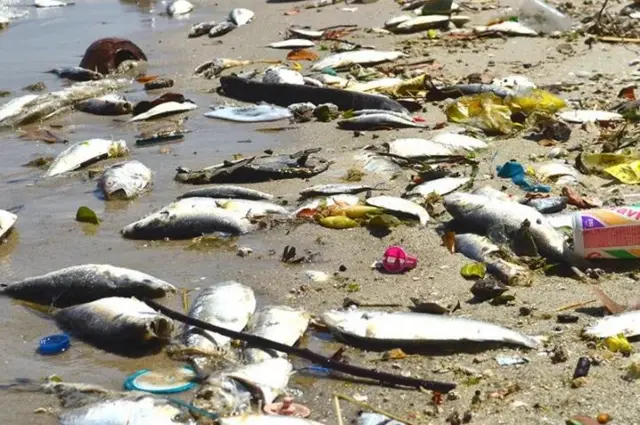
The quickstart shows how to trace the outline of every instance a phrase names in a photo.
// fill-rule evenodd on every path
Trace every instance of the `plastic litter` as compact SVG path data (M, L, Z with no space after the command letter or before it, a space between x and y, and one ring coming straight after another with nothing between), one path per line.
M173 394L187 391L195 387L196 383L193 381L196 375L192 368L185 366L186 367L167 369L169 370L156 371L145 369L140 370L129 376L125 379L124 386L125 390L134 391L140 391L157 394Z
M66 351L70 346L70 339L68 335L64 334L55 334L43 338L39 341L38 352L43 355L52 355L59 354Z
M268 414L273 415L295 416L304 418L310 416L310 409L303 405L293 403L293 397L284 397L283 401L278 403L272 403L265 406L263 410Z
M501 98L492 93L482 93L475 95L462 97L447 107L445 111L449 121L464 124L471 125L489 133L510 134L519 124L511 122L511 111L509 107L504 104Z
M573 228L574 250L580 255L590 259L635 259L640 258L640 206L622 206L621 207L597 209L578 211L573 214Z
M550 186L530 183L525 177L525 171L523 166L516 161L510 161L501 166L497 166L498 176L504 178L511 178L512 182L522 188L523 190L531 192L540 192L547 193L551 191Z
M381 264L385 271L389 273L401 273L414 268L417 266L417 258L411 256L406 253L404 249L398 246L389 246L386 250L381 261Z
M550 33L556 31L566 31L570 29L572 25L571 18L563 14L553 7L541 0L522 0L518 10L518 20L525 25L537 31L545 33Z

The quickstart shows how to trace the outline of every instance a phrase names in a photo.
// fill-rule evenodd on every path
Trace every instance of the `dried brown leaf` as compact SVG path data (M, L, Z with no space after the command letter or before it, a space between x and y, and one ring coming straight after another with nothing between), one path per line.
M600 289L596 287L591 287L596 296L607 310L612 314L618 314L623 312L627 310L627 307L619 304L614 301Z
M442 238L443 242L443 244L451 254L455 253L455 234L453 231L449 231L444 234Z
M318 59L319 55L312 51L304 49L300 49L291 51L287 55L287 60L296 61L304 61L302 60L310 61L314 61Z

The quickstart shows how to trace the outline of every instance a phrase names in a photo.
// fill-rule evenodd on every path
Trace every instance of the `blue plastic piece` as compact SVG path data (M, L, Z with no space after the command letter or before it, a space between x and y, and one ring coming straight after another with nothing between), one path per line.
M525 171L523 166L519 163L515 161L510 161L501 166L497 166L498 176L504 178L511 178L511 181L526 191L533 192L540 192L547 193L551 191L551 187L546 185L532 184L525 178Z
M38 352L43 355L53 355L61 353L67 350L70 346L70 339L68 335L64 334L55 334L42 338L39 342Z
M171 387L171 384L167 384L165 388L159 388L155 389L137 385L136 380L140 377L152 371L148 369L143 369L134 373L126 378L124 384L124 389L131 391L141 391L156 394L173 394L187 391L195 387L196 383L194 382L189 382L183 385ZM185 369L192 371L194 370L186 365Z

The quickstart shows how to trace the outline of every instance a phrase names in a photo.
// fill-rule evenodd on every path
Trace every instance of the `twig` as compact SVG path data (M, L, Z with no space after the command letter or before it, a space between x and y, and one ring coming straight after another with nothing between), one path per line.
M376 408L365 402L358 401L353 398L343 394L338 393L334 393L335 400L341 399L353 404L361 408L383 415L387 417L408 425L416 425L416 424L404 418L398 416L389 412Z
M591 304L597 301L598 300L592 299L594 300L584 301L586 302L575 303L563 306L556 309L556 312L559 312L577 308L583 307L589 304Z
M356 28L359 26L356 24L346 24L344 25L335 25L323 28L320 28L319 31L324 31L336 29L341 28Z
M344 425L340 404L339 398L335 395L334 394L333 399L334 409L337 417L338 425Z
M604 11L607 5L609 0L605 0L601 8L598 13L595 26L598 27L600 26L600 21L602 17Z
M142 299L146 304L170 318L192 326L218 333L230 338L244 341L250 346L262 349L268 349L278 351L308 360L321 366L354 376L372 379L387 384L418 388L423 387L429 390L446 393L454 389L457 384L401 376L351 365L331 359L309 350L290 346L257 336L220 327L185 315L164 306L150 299Z
M627 38L623 37L607 36L597 36L596 39L603 42L616 43L625 43L640 44L640 38Z

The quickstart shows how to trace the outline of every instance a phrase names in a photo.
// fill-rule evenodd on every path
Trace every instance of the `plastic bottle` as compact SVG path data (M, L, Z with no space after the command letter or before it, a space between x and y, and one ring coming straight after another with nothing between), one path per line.
M539 32L546 33L551 33L555 31L566 31L570 29L572 25L571 18L563 14L553 7L541 0L522 0L519 7L518 14L518 18L519 22L527 27Z
M573 228L574 250L580 255L589 259L635 259L640 258L640 206L623 206L622 207L595 209L575 212L573 216Z

